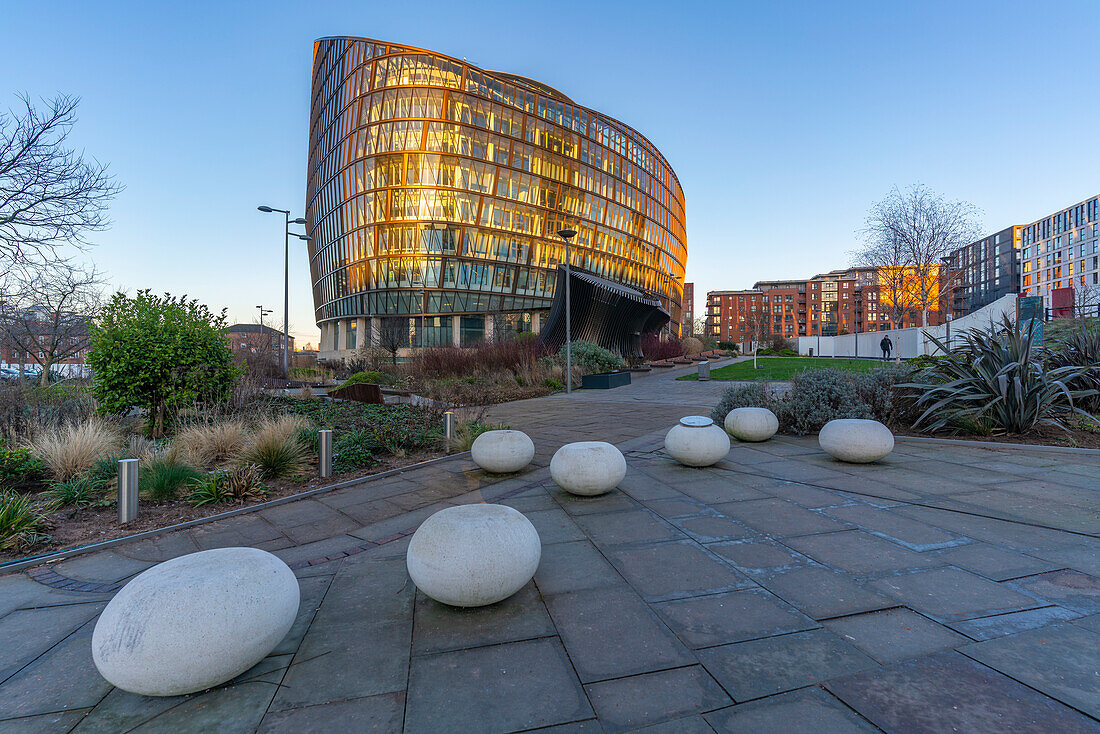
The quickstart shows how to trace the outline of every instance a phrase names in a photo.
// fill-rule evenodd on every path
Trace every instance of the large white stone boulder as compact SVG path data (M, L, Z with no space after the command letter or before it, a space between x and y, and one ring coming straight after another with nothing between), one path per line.
M590 496L605 494L619 485L625 477L627 469L625 458L618 448L608 442L588 441L569 443L559 448L552 458L549 469L552 479L563 489L575 495Z
M92 652L95 665L105 679L122 690L149 696L171 696L196 692L221 684L243 673L268 655L289 631L297 614L300 598L298 581L285 563L271 553L255 548L238 547L209 550L178 557L144 571L124 586L101 613L92 635Z
M519 471L528 465L534 457L535 449L533 441L523 432L514 430L495 430L482 433L476 438L471 447L471 459L482 469L491 473L511 473Z
M407 552L407 569L414 583L425 595L445 604L462 607L476 607L495 603L512 595L530 581L537 569L541 556L541 541L533 525L523 514L508 506L493 504L471 504L447 508L432 515L424 521L412 536Z
M770 409L759 407L742 407L730 411L725 418L724 425L726 432L741 441L754 442L764 441L775 435L779 427L778 417Z
M835 419L825 424L818 435L819 445L824 451L840 461L852 463L868 463L880 460L889 454L894 446L894 438L892 432L884 425L878 421L865 419Z
M668 432L665 439L665 450L674 459L685 466L702 467L713 465L725 457L730 449L729 436L708 417L700 416L686 416Z

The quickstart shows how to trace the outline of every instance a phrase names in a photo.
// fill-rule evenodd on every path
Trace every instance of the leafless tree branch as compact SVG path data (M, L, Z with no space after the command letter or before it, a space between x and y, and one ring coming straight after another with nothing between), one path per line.
M108 203L122 189L106 166L65 145L75 122L78 98L62 95L43 103L41 110L26 95L20 97L24 110L0 113L0 263L16 263L31 260L52 260L58 258L58 251L63 245L86 246L88 233L105 229L109 224L106 212Z
M861 234L864 246L855 253L855 264L874 267L878 270L880 291L885 293L896 323L910 310L920 310L922 326L927 326L928 313L940 300L942 259L953 251L977 239L980 234L977 209L967 202L951 200L921 184L915 184L902 191L895 186L885 198L871 207Z
M0 285L0 342L8 351L20 356L20 365L26 359L40 366L42 384L47 384L51 368L84 352L89 346L88 322L99 313L104 301L102 287L106 280L93 268L73 268L67 263L56 262L43 265L23 263L7 271Z

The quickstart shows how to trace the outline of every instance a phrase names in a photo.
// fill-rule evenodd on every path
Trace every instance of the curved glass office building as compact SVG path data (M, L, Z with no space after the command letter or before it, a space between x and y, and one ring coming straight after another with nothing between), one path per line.
M316 320L322 331L320 358L349 357L360 345L398 340L407 345L471 344L510 331L539 331L551 306L566 248L556 232L564 228L578 232L570 248L571 267L641 292L669 313L673 333L678 333L686 256L684 197L674 172L657 149L631 127L577 104L550 86L512 74L487 71L438 53L369 39L340 37L315 42L306 215Z

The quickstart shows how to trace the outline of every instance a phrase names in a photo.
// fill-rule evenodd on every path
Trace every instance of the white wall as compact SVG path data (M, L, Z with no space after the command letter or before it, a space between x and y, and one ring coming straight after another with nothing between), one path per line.
M806 336L797 338L799 355L808 355L812 349L814 356L835 357L882 357L879 343L885 334L889 334L894 346L893 356L900 356L903 360L923 354L934 354L940 352L927 334L946 342L948 325L926 327L916 327L886 331L877 331L831 337ZM972 328L988 329L991 323L999 323L1006 314L1014 321L1016 312L1016 295L1006 295L1000 299L966 316L953 320L949 325L953 335Z

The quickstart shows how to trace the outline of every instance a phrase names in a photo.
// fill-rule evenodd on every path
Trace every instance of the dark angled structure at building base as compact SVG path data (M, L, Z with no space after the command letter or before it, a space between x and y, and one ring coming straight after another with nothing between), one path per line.
M566 341L565 281L569 277L571 314L570 328L572 340L590 342L625 356L641 356L641 339L643 335L657 332L669 322L670 316L659 298L632 287L605 279L587 272L573 268L567 273L564 267L559 267L557 277L556 292L560 295L554 299L539 339L557 349Z

